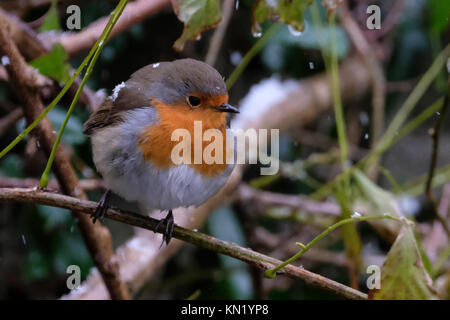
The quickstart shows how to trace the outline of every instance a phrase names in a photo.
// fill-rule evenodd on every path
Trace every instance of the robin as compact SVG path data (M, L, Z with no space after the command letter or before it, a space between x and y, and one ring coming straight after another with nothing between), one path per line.
M171 157L172 149L177 142L172 140L172 133L177 129L184 129L193 134L195 122L201 121L203 130L212 129L219 130L226 138L226 113L239 113L238 109L228 104L228 94L223 78L214 68L202 62L191 59L181 59L176 61L150 64L136 71L129 80L116 86L112 94L90 117L84 125L83 132L91 137L93 159L96 167L103 177L107 190L102 197L93 215L93 221L104 216L107 209L111 191L129 201L136 202L146 210L168 210L167 216L159 223L163 225L163 242L170 243L174 222L172 210L179 207L199 206L219 191L226 182L234 166L223 161L216 163L194 162L175 164ZM192 147L196 142L192 139Z

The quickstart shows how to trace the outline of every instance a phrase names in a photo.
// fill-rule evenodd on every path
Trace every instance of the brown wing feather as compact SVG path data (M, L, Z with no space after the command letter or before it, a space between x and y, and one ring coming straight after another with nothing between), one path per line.
M114 108L114 104L112 100L108 98L89 118L84 124L83 129L83 133L87 135L91 135L98 129L106 127L117 123L121 121L120 112L119 108Z
M123 112L129 110L137 108L152 107L150 99L145 93L145 86L148 82L133 78L127 81L125 86L120 90L117 97L114 102L111 98L107 98L103 104L93 113L91 115L84 125L83 133L87 135L92 135L96 130L116 124L121 121Z

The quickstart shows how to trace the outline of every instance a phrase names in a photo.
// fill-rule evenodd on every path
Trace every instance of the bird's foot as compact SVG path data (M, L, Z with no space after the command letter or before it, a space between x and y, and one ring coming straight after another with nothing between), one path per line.
M156 227L156 230L159 230L161 226L164 228L162 233L163 237L163 240L160 247L160 249L165 241L167 245L168 245L172 237L174 226L175 225L172 210L170 210L165 218L160 220Z
M93 223L95 223L98 219L103 220L104 217L109 207L109 201L111 192L110 190L106 190L99 201L97 206L94 212L91 215L92 220L93 218Z

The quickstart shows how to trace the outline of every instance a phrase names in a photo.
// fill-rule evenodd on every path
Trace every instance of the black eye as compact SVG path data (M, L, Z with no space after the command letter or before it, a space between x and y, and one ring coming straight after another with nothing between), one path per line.
M191 106L195 107L196 106L200 105L201 101L200 98L199 98L195 96L190 96L189 95L188 100Z

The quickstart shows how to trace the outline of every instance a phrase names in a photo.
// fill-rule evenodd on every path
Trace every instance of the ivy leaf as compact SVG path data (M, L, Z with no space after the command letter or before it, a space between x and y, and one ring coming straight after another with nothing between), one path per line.
M305 27L303 21L303 14L307 7L312 4L312 0L257 0L253 7L253 20L252 31L256 34L261 32L261 23L268 19L278 20L293 27L296 31L303 31Z
M58 43L57 42L49 53L34 60L30 62L30 65L38 69L40 73L60 82L65 82L69 79L69 75L70 65L64 62L67 60L67 55L64 48L61 44Z
M174 11L180 21L184 22L184 29L182 34L179 39L176 40L173 47L178 51L183 50L186 41L192 39L197 39L203 31L214 27L221 21L220 0L171 0Z
M374 290L369 293L370 298L377 300L420 300L436 298L434 290L431 286L431 279L424 268L420 253L418 248L412 227L405 224L402 228L396 240L392 246L381 269L381 285L379 290Z
M59 30L60 28L58 12L57 4L58 0L52 0L51 6L42 24L39 29L41 33L42 32L53 30Z

